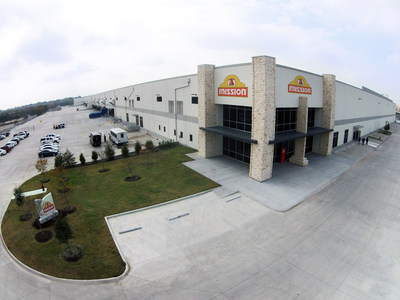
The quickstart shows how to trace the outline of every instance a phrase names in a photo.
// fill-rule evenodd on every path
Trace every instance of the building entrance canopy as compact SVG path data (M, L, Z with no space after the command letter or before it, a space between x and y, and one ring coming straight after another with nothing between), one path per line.
M228 137L241 141L248 143L257 144L257 140L252 139L251 137L251 133L246 131L243 131L227 127L219 126L215 126L211 127L200 127L200 129L206 131Z
M327 129L320 127L313 127L307 129L307 133L304 133L296 131L290 131L286 132L278 133L275 134L275 139L269 141L269 144L275 144L289 141L294 140L300 138L326 133L333 131L333 129Z

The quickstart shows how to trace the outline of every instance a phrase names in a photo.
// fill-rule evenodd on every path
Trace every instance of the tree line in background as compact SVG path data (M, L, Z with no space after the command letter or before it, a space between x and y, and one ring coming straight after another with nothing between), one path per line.
M13 108L5 110L0 110L0 123L8 122L14 120L26 119L27 117L37 115L37 116L41 115L45 113L49 110L54 109L57 107L62 106L73 105L74 99L72 96L67 98L61 99L42 102L37 103Z

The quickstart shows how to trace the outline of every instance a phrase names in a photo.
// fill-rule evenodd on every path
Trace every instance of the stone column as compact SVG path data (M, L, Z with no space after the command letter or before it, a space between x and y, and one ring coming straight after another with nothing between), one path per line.
M259 56L252 59L253 77L253 90L252 99L253 103L252 112L252 139L258 140L258 144L251 144L251 152L249 176L254 179L260 181L266 180L272 177L274 145L270 145L269 141L275 139L275 125L276 103L275 95L276 77L276 66L275 57Z
M205 127L216 126L216 112L214 100L214 65L199 65L198 68L198 123L199 127ZM217 155L216 144L216 135L212 133L199 129L198 144L199 150L199 154L204 158L215 156Z
M308 109L308 101L307 97L301 96L299 98L299 103L297 111L297 118L296 131L303 133L307 133ZM295 151L293 156L289 158L289 161L294 164L305 167L304 166L308 165L308 161L306 157L305 158L306 137L295 140Z
M335 115L336 89L336 83L335 76L330 74L323 74L323 103L321 123L321 127L328 129L334 129ZM322 134L320 138L319 153L325 155L330 155L332 151L333 132L332 132Z

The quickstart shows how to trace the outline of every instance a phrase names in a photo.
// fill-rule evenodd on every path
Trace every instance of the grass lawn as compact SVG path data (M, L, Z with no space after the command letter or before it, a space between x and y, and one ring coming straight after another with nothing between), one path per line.
M125 267L110 234L105 222L104 217L109 215L140 208L164 202L216 187L219 185L186 167L181 163L190 160L185 154L194 151L183 146L171 149L138 156L103 163L104 167L111 170L103 173L99 172L103 167L102 163L66 169L64 176L68 178L68 185L71 190L67 200L57 191L60 190L55 169L46 173L45 177L52 179L45 185L52 194L55 201L55 205L58 210L68 205L75 206L78 210L67 216L75 237L69 241L71 245L81 245L84 250L84 257L76 262L65 262L61 257L62 252L66 249L66 244L60 244L55 237L54 225L46 229L52 231L54 235L52 239L44 243L37 242L34 237L39 230L32 226L34 219L37 215L33 200L39 196L25 198L25 204L19 209L15 201L11 201L2 221L2 233L8 249L23 263L41 272L58 277L76 279L93 279L114 277L123 273ZM41 188L42 175L38 175L25 182L21 187L24 192ZM141 180L130 182L124 181L125 177L130 175L126 166L133 163L133 174L141 176ZM34 217L27 221L23 222L19 220L20 215L31 212Z

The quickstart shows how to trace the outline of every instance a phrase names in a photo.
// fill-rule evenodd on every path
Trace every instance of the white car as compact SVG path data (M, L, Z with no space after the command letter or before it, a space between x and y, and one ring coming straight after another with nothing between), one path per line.
M3 149L0 149L0 156L4 156L7 152Z
M59 140L55 138L51 137L45 137L40 140L41 144L50 143L48 142L53 143L59 143Z
M42 145L39 149L41 151L46 149L50 149L53 150L58 151L59 149L58 145L50 144L46 144Z
M50 137L57 138L59 141L61 139L60 135L59 135L52 133L50 134L49 134L45 137Z

